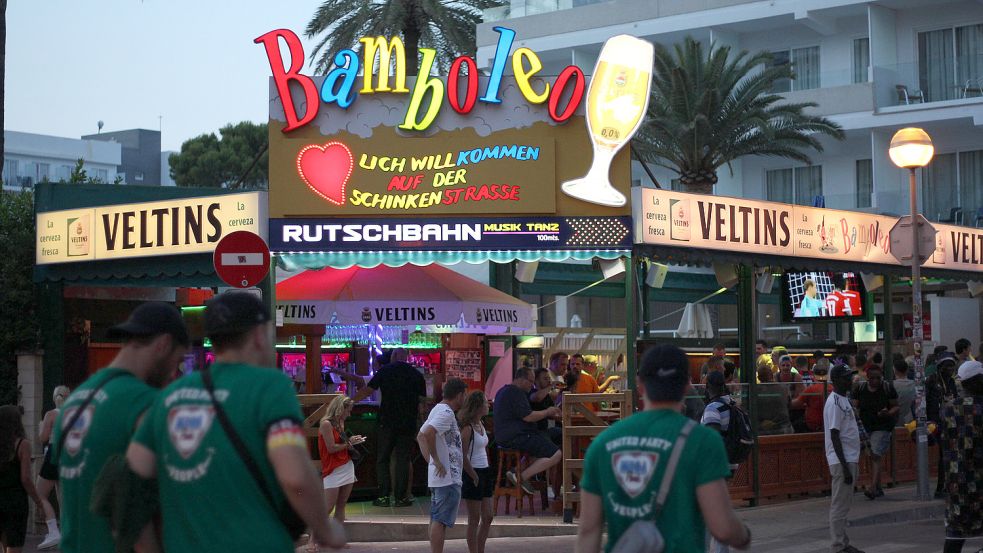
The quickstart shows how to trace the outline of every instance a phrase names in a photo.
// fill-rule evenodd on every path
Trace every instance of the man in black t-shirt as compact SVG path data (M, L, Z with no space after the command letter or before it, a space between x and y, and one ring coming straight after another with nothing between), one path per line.
M877 365L871 365L867 370L867 381L858 384L854 387L851 397L855 407L858 408L861 420L869 436L872 465L871 476L871 484L864 493L871 500L884 495L880 482L882 467L882 458L889 450L896 420L899 410L897 393L890 383L884 382L882 368Z
M408 355L404 348L393 350L391 363L381 368L368 383L352 400L357 403L377 390L381 391L378 424L376 466L380 497L373 501L373 505L403 507L412 505L412 500L400 496L407 491L409 473L410 453L418 431L418 420L420 400L426 396L426 385L423 377L416 368L406 362ZM394 462L395 488L390 477L390 459ZM394 489L396 493L395 502L389 501Z
M529 394L529 399L531 407L533 411L541 411L555 406L554 395L552 388L549 369L541 368L535 370L535 387ZM537 430L545 432L556 445L560 446L562 442L562 429L549 419L542 419L536 423Z
M541 420L559 416L560 411L556 406L534 412L528 398L534 384L534 371L527 367L521 367L515 371L513 382L505 386L497 392L493 406L495 438L499 447L518 450L536 459L521 472L523 490L531 494L535 492L528 483L533 476L559 463L562 458L562 452L545 434L538 430L535 423ZM509 471L506 475L512 484L516 485L517 479L515 474Z

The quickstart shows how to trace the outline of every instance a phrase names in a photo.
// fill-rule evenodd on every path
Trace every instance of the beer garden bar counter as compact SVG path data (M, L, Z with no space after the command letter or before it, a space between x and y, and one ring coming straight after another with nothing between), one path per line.
M857 341L877 342L882 346L886 379L893 378L891 362L893 352L911 352L893 342L897 334L892 322L898 299L891 300L910 286L910 269L892 256L891 230L898 218L862 213L716 196L706 196L637 187L633 189L634 259L643 281L660 282L678 266L711 267L720 288L707 297L735 288L739 319L735 359L740 374L741 398L757 428L757 402L779 384L760 385L755 376L755 340L761 337L762 318L758 316L759 306L775 299L772 287L782 287L778 297L783 322L792 325L831 324L828 340L771 344L789 346L793 356L808 355L817 348L829 353L854 353ZM829 490L822 432L759 436L752 456L729 482L732 498L754 502L766 498ZM955 291L960 283L967 302L981 291L976 281L983 280L983 261L970 245L983 241L983 230L936 223L936 251L924 263L922 275ZM837 323L833 305L813 322L804 317L798 301L793 302L796 282L822 279L832 274L832 286L818 298L843 290L867 289L868 297L856 303L864 313L844 320L861 322L856 325ZM899 427L884 470L888 482L914 481L916 473L915 443L907 430ZM643 285L639 292L642 307L640 337L634 349L639 354L656 341L647 325L649 297L660 292ZM675 340L701 361L692 360L694 381L698 382L698 368L711 341ZM975 319L961 323L971 339L979 339L979 308ZM703 389L698 386L691 398L702 405ZM937 457L934 448L929 457L933 467ZM875 306L874 291L879 288L880 301ZM860 337L861 328L872 336ZM870 468L862 462L862 474Z

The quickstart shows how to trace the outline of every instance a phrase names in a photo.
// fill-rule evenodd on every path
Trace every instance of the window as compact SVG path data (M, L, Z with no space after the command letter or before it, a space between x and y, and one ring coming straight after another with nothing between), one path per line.
M794 203L800 205L813 205L814 197L822 195L822 167L818 165L801 167L766 171L766 192L768 200L785 203Z
M37 166L37 181L42 182L50 179L50 164L44 163L38 163Z
M104 183L108 183L108 169L96 169L92 172L94 173L94 178L100 182Z
M5 159L3 167L2 177L4 185L13 186L16 182L18 164L17 160Z
M866 208L871 207L871 198L873 191L873 180L872 159L856 160L856 187L857 191L856 204L856 208Z
M938 101L960 98L965 94L968 87L978 88L983 77L983 24L971 25L918 33L919 79L919 86L928 101Z
M681 183L681 179L675 178L670 181L670 190L673 191L685 192L683 185Z
M952 207L961 207L963 211L962 215L964 224L971 224L978 210L983 207L983 150L936 155L928 166L922 170L923 182L922 211L927 218L948 218Z
M135 172L134 176L134 180L137 181L143 181L144 179L144 173L142 172Z
M819 46L800 48L772 52L773 57L772 66L779 66L787 64L791 64L795 79L780 79L775 82L772 91L777 93L820 88L819 67Z
M864 83L868 82L869 76L870 54L869 39L867 37L853 40L853 62L852 83Z

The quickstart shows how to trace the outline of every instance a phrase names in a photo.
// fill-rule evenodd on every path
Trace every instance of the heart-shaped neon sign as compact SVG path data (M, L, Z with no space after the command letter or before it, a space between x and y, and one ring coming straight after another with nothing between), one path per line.
M340 206L345 205L345 194L347 183L353 171L353 156L349 148L341 142L330 142L323 145L312 144L305 147L300 151L297 157L297 169L300 177L314 193L331 203Z

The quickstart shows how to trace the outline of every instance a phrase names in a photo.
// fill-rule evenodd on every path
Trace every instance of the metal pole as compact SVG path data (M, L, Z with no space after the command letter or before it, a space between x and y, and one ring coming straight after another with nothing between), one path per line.
M758 439L757 401L758 397L756 383L754 349L757 336L757 321L756 316L757 306L754 282L754 266L742 263L738 268L739 277L737 290L738 298L738 335L740 358L740 375L742 384L742 396L748 400L745 404L750 418L755 444L752 450L749 466L753 496L750 501L752 506L757 505L760 500L760 445ZM743 392L748 392L745 397Z
M636 387L637 362L636 357L637 342L639 331L638 289L636 280L637 262L633 253L625 262L626 266L625 279L626 338L626 356L625 360L627 375L627 389L636 392Z
M923 329L922 322L922 298L920 277L919 226L917 219L916 176L914 167L909 170L909 197L913 244L911 265L912 269L912 344L914 359L915 385L917 410L916 415L917 488L916 500L929 500L928 451L928 441L926 419L925 386L922 356Z

